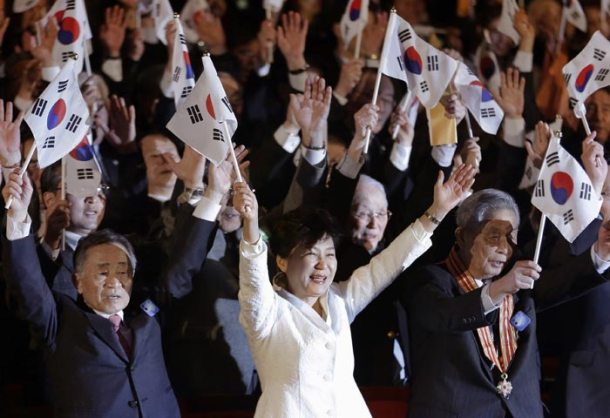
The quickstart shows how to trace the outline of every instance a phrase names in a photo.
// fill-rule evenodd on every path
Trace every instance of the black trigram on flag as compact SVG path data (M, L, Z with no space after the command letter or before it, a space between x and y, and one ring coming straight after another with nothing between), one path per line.
M45 149L53 149L55 145L55 136L48 136L44 141L42 148Z
M67 11L70 10L74 10L75 8L75 0L67 0L66 2L66 6L65 10Z
M400 42L402 43L412 38L411 30L408 28L406 28L398 34Z
M560 162L560 161L557 150L546 157L547 166L550 167Z
M466 70L469 75L474 76L475 76L474 72L468 67L466 67Z
M227 108L232 114L233 112L232 108L228 99L226 96L221 99L222 102Z
M490 107L492 108L483 108L479 111L481 111L481 117L484 118L496 117L496 113L494 108Z
M185 36L183 34L179 34L179 38L180 42L182 45L186 45L186 43Z
M571 79L572 75L571 73L568 73L563 75L564 79L566 85L568 85Z
M591 200L591 192L592 188L591 184L586 183L582 182L581 185L580 195L580 199L587 200Z
M92 168L78 168L76 171L78 181L79 180L93 180L94 178L94 172Z
M181 94L181 98L185 98L192 92L193 88L192 86L185 86L183 89Z
M569 210L563 214L563 217L564 225L566 225L573 221L574 221L574 215L572 209Z
M594 51L593 56L595 60L601 61L605 58L606 54L606 52L600 49L596 48L594 48Z
M66 90L67 86L69 82L69 80L65 80L63 81L59 81L58 86L57 92L60 93Z
M599 70L596 77L595 78L596 81L601 81L603 82L608 74L610 73L610 69L606 68L603 68Z
M192 124L198 123L202 121L203 119L201 112L198 105L194 105L187 108L187 112L190 118Z
M545 196L544 185L544 181L545 180L541 179L537 181L534 191L534 196L537 197L543 197Z
M570 97L569 100L569 106L570 110L573 110L577 103L578 103L577 99Z
M41 98L37 98L34 103L32 110L32 114L39 116L39 117L43 115L47 104L47 101Z
M75 54L71 51L64 51L66 52L62 52L61 55L62 62L66 62Z
M420 89L422 93L428 92L429 91L429 87L427 82L425 80L420 82Z
M70 117L65 129L73 133L77 130L83 118L77 115L73 114Z
M439 70L438 57L437 55L431 55L433 56L428 56L427 59L428 71L437 71Z
M397 58L398 64L402 72L403 71L404 71L403 61L401 56L398 56Z
M574 10L571 14L571 18L576 21L577 20L579 19L580 15L580 13L576 10Z
M179 80L180 75L182 71L181 67L180 66L176 66L175 70L174 70L172 78L174 82L178 82Z
M224 137L222 131L218 129L214 128L213 131L213 139L217 141L221 141L224 142Z

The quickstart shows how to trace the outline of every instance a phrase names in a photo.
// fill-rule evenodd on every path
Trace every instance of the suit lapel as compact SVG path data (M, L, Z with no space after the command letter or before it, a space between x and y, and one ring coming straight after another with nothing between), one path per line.
M147 347L146 341L151 332L146 332L146 329L149 324L146 316L141 314L132 319L128 325L132 332L132 345L131 349L133 362L137 360L138 356L141 352L138 347Z
M117 336L112 328L110 321L94 313L84 312L91 326L102 341L104 341L125 363L129 363L129 359L119 341Z

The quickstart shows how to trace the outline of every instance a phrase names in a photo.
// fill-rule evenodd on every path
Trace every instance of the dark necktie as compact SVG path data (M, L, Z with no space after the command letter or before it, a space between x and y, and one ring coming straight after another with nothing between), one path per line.
M125 332L121 329L121 325L122 321L118 314L112 314L108 319L112 324L114 332L117 334L118 339L126 354L129 356L131 355L131 345L129 340L125 334ZM127 331L129 330L124 330Z

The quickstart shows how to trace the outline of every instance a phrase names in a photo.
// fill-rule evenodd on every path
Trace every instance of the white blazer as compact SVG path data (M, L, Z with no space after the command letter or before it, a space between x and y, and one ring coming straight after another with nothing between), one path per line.
M367 418L371 416L353 377L354 362L350 328L350 324L358 313L416 259L431 246L430 233L426 232L419 221L415 221L393 241L389 247L371 259L370 263L354 271L349 280L339 283L333 283L321 303L327 314L326 321L307 304L285 290L270 283L267 264L267 247L262 240L253 245L241 241L239 302L241 307L240 321L246 333L260 379L263 392L256 409L255 418Z

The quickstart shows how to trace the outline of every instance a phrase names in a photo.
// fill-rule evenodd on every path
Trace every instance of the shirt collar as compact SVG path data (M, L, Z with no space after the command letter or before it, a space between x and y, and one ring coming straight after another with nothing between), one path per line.
M109 319L110 316L114 314L109 314L95 310L95 309L92 310L98 315L106 319ZM116 313L121 319L122 322L124 319L124 313L122 309L121 311L120 311Z

